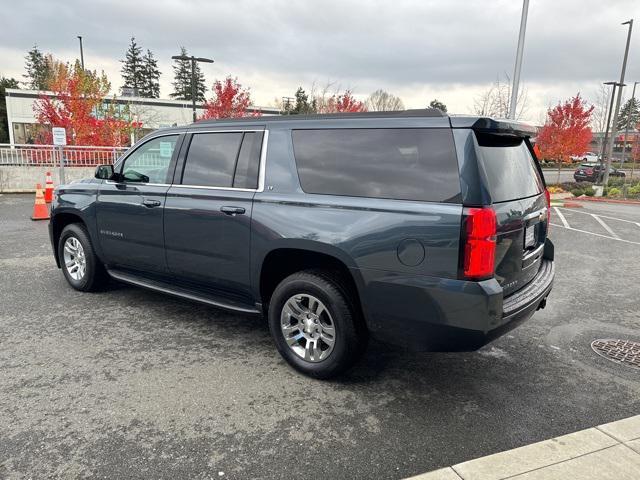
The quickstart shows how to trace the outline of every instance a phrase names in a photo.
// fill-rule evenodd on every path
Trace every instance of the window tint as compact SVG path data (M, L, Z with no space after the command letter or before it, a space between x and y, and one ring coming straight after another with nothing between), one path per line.
M186 185L196 185L222 187L231 187L235 167L243 134L235 132L236 133L199 133L193 134L188 151L182 179L182 183Z
M460 185L452 134L449 129L336 129L332 130L294 130L292 134L296 161L302 188L305 192L312 193L425 201L459 201Z
M235 171L233 186L237 188L243 188L256 189L258 186L258 177L260 157L263 134L262 132L245 132L242 145L239 155Z
M500 202L529 197L542 193L544 188L532 156L525 142L521 138L517 145L501 146L497 143L487 144L479 136L480 142L481 161L493 202Z
M131 182L154 183L166 183L167 179L168 168L178 140L178 135L173 136L166 136L160 137L150 140L139 147L130 155L125 159L122 171L125 181Z

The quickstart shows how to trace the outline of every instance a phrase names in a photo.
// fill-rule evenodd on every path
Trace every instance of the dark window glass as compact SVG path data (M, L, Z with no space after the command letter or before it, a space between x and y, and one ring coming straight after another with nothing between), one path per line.
M165 183L167 179L168 168L178 140L178 135L157 137L148 141L139 147L125 159L122 171L125 181L130 182L153 183Z
M295 156L302 188L306 192L311 193L438 202L442 201L459 202L460 186L457 163L451 130L447 129L334 129L330 130L293 130L293 140Z
M237 188L243 188L256 189L258 185L258 177L260 157L263 134L262 132L248 132L244 134L241 150L240 148L234 179L233 186Z
M234 171L242 137L242 133L195 133L192 137L187 156L182 179L182 184L221 187L231 187Z
M499 142L487 143L480 137L480 156L481 166L484 171L493 202L503 202L533 196L543 192L543 184L533 158L525 142L521 139L514 145L501 146Z

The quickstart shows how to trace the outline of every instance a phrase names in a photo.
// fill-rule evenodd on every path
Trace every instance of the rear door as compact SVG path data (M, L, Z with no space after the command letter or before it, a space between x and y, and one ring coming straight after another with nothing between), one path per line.
M250 289L250 232L253 197L258 188L261 150L265 131L259 130L236 131L193 132L185 141L187 155L179 161L174 182L168 192L165 205L164 234L167 264L170 271L178 280L217 296L245 304L252 304Z
M528 144L523 137L502 136L476 132L479 148L479 168L497 216L497 243L495 259L495 275L507 295L521 288L534 278L540 266L548 228L547 219L547 203L544 183Z

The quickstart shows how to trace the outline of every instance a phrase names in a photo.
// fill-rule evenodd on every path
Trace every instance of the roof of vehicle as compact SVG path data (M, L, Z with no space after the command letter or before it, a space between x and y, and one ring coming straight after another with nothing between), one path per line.
M449 123L452 128L462 128L488 132L498 132L504 134L514 134L520 136L535 136L537 132L535 127L514 120L504 119L496 119L484 116L462 115L448 115L436 108L428 108L424 109L413 109L397 111L386 111L324 114L300 115L270 115L257 117L251 116L247 117L199 120L187 127L220 126L227 126L242 123L253 123L268 124L274 122L297 122L327 120L387 119L392 118L440 118ZM175 126L164 131L176 130Z

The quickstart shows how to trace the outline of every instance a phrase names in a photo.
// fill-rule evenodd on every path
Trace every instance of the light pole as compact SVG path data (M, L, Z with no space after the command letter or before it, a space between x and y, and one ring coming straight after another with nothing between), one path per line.
M618 91L615 109L613 113L613 117L611 129L611 141L608 148L608 152L603 180L603 186L606 187L609 179L609 171L611 164L615 139L619 111L622 95L622 86L624 83L625 74L633 23L633 18L628 21L621 24L624 25L628 25L628 32L620 79L619 84L621 85Z
M515 119L516 113L516 107L519 85L521 70L524 45L526 27L528 11L529 0L523 0L523 4L520 28L518 42L512 89L508 116L509 119Z
M170 57L175 60L190 61L191 63L191 90L192 102L193 118L193 122L196 122L197 117L196 112L197 87L196 76L196 65L198 62L203 63L214 63L214 60L206 58L184 55L179 55Z
M604 85L612 85L611 100L610 105L608 110L602 147L600 158L600 162L601 166L604 166L605 158L605 154L607 150L607 145L609 128L611 119L615 97L616 87L621 86L618 82L612 81L608 82L604 82Z
M622 168L626 155L627 142L627 138L629 130L629 126L631 119L631 111L629 111L625 128L621 161L621 168ZM635 105L635 95L636 87L639 82L635 81L633 85L631 101L630 102L630 109ZM635 164L635 159L633 159L633 164L631 174L631 178L633 178L633 172Z
M77 38L79 39L80 53L81 66L83 71L85 70L84 64L83 47L82 36L78 35Z

